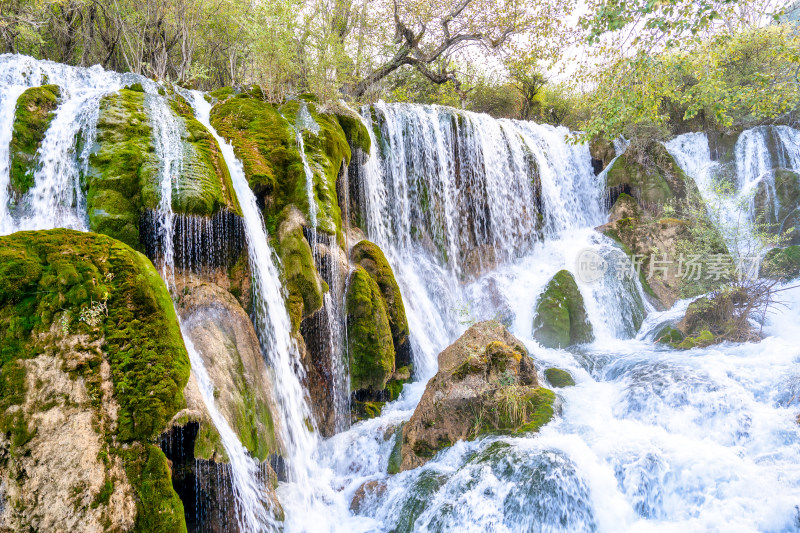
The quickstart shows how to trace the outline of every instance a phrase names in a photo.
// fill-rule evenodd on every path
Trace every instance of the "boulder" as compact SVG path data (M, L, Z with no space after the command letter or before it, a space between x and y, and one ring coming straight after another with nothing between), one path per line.
M577 344L591 342L594 338L592 327L588 320L583 300L574 278L571 273L565 270L560 270L551 280L545 288L536 305L536 314L533 325L534 337L539 343L548 348L562 348Z
M564 370L556 368L549 368L544 371L545 377L550 384L552 386L556 388L562 388L576 385L571 373Z
M455 342L438 355L439 371L428 383L422 398L410 420L403 426L400 471L421 466L439 451L460 440L472 440L481 435L494 433L511 434L534 432L549 421L553 414L554 394L549 390L540 387L534 365L522 343L510 334L503 325L493 320L474 324Z
M186 531L184 508L171 483L169 465L163 452L153 444L172 418L185 404L183 393L191 369L169 293L148 258L123 244L103 235L65 230L22 232L0 238L0 443L1 531L132 531Z

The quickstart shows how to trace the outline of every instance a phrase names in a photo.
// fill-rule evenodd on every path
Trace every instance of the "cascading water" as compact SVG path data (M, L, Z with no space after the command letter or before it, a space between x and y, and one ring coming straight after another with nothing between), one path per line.
M292 340L278 274L260 213L232 147L217 135L210 123L210 104L197 92L189 95L199 119L219 141L244 215L244 228L253 278L254 322L277 385L278 425L285 448L289 479L277 491L286 514L285 531L797 531L800 527L800 429L796 423L800 350L796 321L800 308L800 290L784 291L785 308L768 317L764 342L678 351L651 343L660 326L682 316L686 301L663 313L651 312L636 331L646 307L637 279L618 280L611 272L595 283L579 285L598 340L572 351L544 349L531 338L535 301L552 275L563 267L574 272L577 253L588 248L605 257L615 246L592 228L604 222L604 175L593 174L587 147L565 142L567 130L426 106L379 104L363 112L374 150L358 165L359 201L368 237L383 248L400 285L410 326L417 382L407 385L399 400L386 406L382 414L322 442L305 425L312 419L301 383L302 367ZM525 343L540 369L555 366L571 371L578 385L559 391L561 414L533 437L491 437L455 444L418 469L390 476L385 473L399 424L409 419L436 365L436 355L474 319L499 318ZM66 142L70 132L90 140L96 98L135 79L95 69L76 69L14 56L0 56L0 165L7 165L9 137L16 99L26 88L53 80L67 87L40 153L35 189L8 210L8 169L0 166L0 230L86 224L76 187L86 156ZM735 148L730 172L738 192L757 186L773 210L792 208L779 202L774 169L800 170L800 133L784 126L746 131ZM231 461L231 490L238 494L240 529L257 531L274 527L256 466L214 404L214 387L189 336L185 335L194 373ZM158 100L149 100L158 155L162 162L162 199L154 232L171 243L171 176L178 167L173 125L159 120ZM690 133L666 145L703 193L719 169L704 135ZM331 283L326 310L341 318L340 297L346 290ZM334 261L335 240L314 239L315 247L329 249L319 264ZM213 255L221 242L194 243ZM191 266L192 260L181 259L178 245L171 260ZM210 224L208 220L185 218L180 224ZM171 270L168 250L163 250L164 272ZM153 82L141 81L151 97ZM81 125L68 124L67 117L80 118ZM349 510L357 492L361 500Z
M781 205L776 185L776 172L783 169L795 172L800 171L800 131L784 126L771 127L759 127L742 132L734 146L733 163L724 163L712 157L708 136L704 133L690 133L679 136L664 144L682 168L695 182L702 196L708 205L718 207L712 215L720 218L722 234L729 248L736 258L760 257L766 250L758 235L763 229L757 226L757 221L773 222L779 232L786 231L785 220L780 219ZM759 206L757 200L759 192L764 196L763 206ZM800 181L795 177L796 187L800 188ZM725 190L725 183L733 190Z
M0 223L4 232L20 230L65 227L87 230L85 202L81 184L81 175L85 174L89 156L94 145L95 128L101 97L134 83L153 84L141 76L104 71L101 67L82 68L38 60L23 56L5 54L0 57L0 82L5 87L0 101L0 126L3 132L0 138L0 202ZM60 104L39 148L33 186L20 200L14 208L13 218L9 208L9 177L8 164L12 125L17 99L26 88L39 86L45 83L56 83L61 89Z
M204 404L229 459L230 475L230 489L236 509L235 514L240 531L257 532L278 531L274 506L266 495L265 480L261 479L259 465L249 454L228 422L216 406L215 387L205 367L204 361L191 340L192 320L200 318L193 315L187 322L180 321L181 331L190 360L191 370L197 382ZM173 244L175 215L172 209L172 193L182 169L184 126L171 111L165 99L156 94L148 94L146 103L153 128L154 147L160 163L159 173L160 195L157 217L158 225L157 232L161 275L171 292L175 297L175 260Z
M236 157L232 146L217 134L210 121L211 106L200 92L191 92L191 98L199 121L208 128L219 144L230 173L232 182L243 212L250 264L253 278L254 309L253 316L257 331L278 384L277 398L281 414L281 429L284 443L290 458L288 465L292 481L303 482L308 475L310 457L315 447L315 437L305 424L312 419L301 383L302 369L294 343L290 335L290 321L285 308L278 272L273 262L273 256L255 196L249 187L241 164Z
M320 463L334 472L332 483L350 499L358 494L357 521L346 524L349 531L623 531L724 530L793 531L800 527L795 503L800 495L799 432L790 403L798 380L792 368L800 354L800 339L787 325L800 311L800 293L790 292L789 309L773 316L765 329L770 337L758 345L725 346L682 352L651 344L658 326L682 316L688 301L678 302L674 309L658 314L643 301L637 279L619 280L610 272L595 285L580 285L598 341L573 352L544 349L530 338L534 304L545 284L559 268L574 269L576 252L587 247L605 256L614 246L591 228L606 221L603 209L604 176L591 173L587 149L563 142L567 131L420 106L378 104L362 114L369 133L377 124L380 138L372 134L373 151L359 166L360 204L369 237L384 249L401 287L415 347L415 363L423 381L408 385L400 400L385 407L381 417L363 422L321 444ZM462 330L457 307L465 302L478 318L502 318L524 342L540 367L557 366L571 371L579 385L561 391L562 415L532 438L491 437L450 447L423 467L391 476L384 473L396 438L390 430L410 417L428 378L436 369L434 356ZM516 217L534 206L542 221L539 232L522 247L505 228L520 228L498 217ZM493 269L464 262L472 247L494 245ZM533 175L540 179L541 205L519 192ZM486 160L507 169L496 189L492 187L493 172L482 172ZM524 180L515 172L527 166L509 163L529 158ZM463 210L475 210L479 223L468 222ZM345 530L330 520L317 529ZM504 185L518 193L492 197ZM650 313L633 340L645 306ZM485 208L493 201L506 211ZM475 141L485 131L490 141ZM481 126L469 132L470 120ZM767 505L762 494L773 494ZM483 198L469 198L480 190Z

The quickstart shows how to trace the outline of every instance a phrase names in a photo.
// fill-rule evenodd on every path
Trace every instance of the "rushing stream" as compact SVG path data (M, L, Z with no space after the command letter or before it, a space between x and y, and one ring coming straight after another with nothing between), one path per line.
M535 304L546 283L562 268L576 273L578 255L588 249L606 258L617 251L616 244L593 229L607 221L604 174L595 175L587 146L567 143L568 130L429 106L378 103L361 111L375 149L357 163L359 204L368 238L380 246L392 266L402 293L411 333L416 380L377 418L347 426L347 381L342 345L343 285L331 284L324 306L337 377L334 397L338 434L324 441L309 429L311 414L276 263L256 200L232 147L210 124L211 105L200 92L185 93L198 118L219 142L242 212L254 294L253 321L276 387L277 424L287 461L287 479L277 487L287 531L599 531L800 531L800 427L796 421L800 391L800 288L781 293L785 305L766 317L763 342L680 351L652 344L657 329L682 317L687 300L659 313L648 301L637 279L620 278L611 271L597 281L579 284L597 340L571 351L544 349L532 337ZM171 247L176 224L170 207L174 175L180 172L180 128L151 81L96 69L78 69L5 54L0 61L0 231L88 226L80 175L88 157L101 96L137 81L145 85L162 175L158 225L162 264L156 265L171 288L175 258ZM492 437L454 444L421 468L390 476L386 472L398 425L410 418L428 380L437 370L437 355L475 320L500 319L526 344L540 371L552 365L571 371L578 385L558 391L560 414L537 434L526 437ZM64 96L38 153L34 188L15 204L9 198L9 144L16 100L24 90L48 81L61 85ZM800 171L800 132L784 126L744 131L735 146L731 180L739 197L755 186L777 217L785 207L776 203L775 168ZM271 530L276 528L258 484L257 467L214 404L213 385L189 339L185 337L200 390L230 458L242 530ZM666 146L703 194L711 194L711 181L719 170L705 134L694 133L671 140ZM314 232L312 247L336 248L335 239ZM306 161L307 191L314 216L313 175ZM308 116L296 124L300 148ZM753 203L743 207L748 218L756 207Z

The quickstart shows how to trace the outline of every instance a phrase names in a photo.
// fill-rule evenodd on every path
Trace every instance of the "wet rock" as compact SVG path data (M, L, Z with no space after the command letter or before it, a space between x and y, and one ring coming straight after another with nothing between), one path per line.
M185 531L182 503L172 488L168 462L161 450L152 443L184 403L183 391L189 375L189 363L168 291L148 259L121 243L102 235L65 230L22 232L0 238L0 344L3 348L0 377L0 482L5 503L0 511L0 531L130 531L136 526L152 531Z
M539 343L548 348L562 348L576 344L591 342L594 337L592 328L585 311L583 299L572 274L565 270L557 273L545 288L536 305L536 316L533 323L534 337Z
M546 379L553 387L560 388L574 386L575 382L571 374L564 370L556 368L549 368L544 371Z
M395 358L397 367L406 366L412 364L412 354L409 339L409 328L401 293L393 272L383 253L377 245L365 240L356 244L351 251L351 255L353 262L363 267L378 285L386 307L389 320L396 357Z
M271 453L279 450L275 427L275 407L272 402L273 384L263 357L259 342L249 317L230 293L211 283L191 276L178 280L180 297L179 308L185 330L191 339L216 387L215 393L217 406L247 449L260 461L266 460ZM213 431L213 426L207 429L212 433L204 441L203 434L206 418L201 418L203 424L195 451L195 458L209 459L216 456L221 459L224 452ZM187 404L195 397L190 388L187 392ZM190 413L180 412L175 418L179 420ZM192 403L200 409L203 401Z
M540 387L534 365L522 343L514 337L499 322L489 321L475 324L454 343L439 354L439 371L429 382L421 400L410 420L403 428L402 460L400 471L421 466L442 449L460 440L470 440L487 433L517 434L536 431L553 417L553 392Z
M350 505L350 509L353 513L358 514L361 512L363 506L368 503L373 502L380 498L386 491L388 487L384 481L378 480L370 480L361 485L356 491Z
M363 267L358 266L351 275L347 293L347 343L351 374L351 389L355 391L365 389L373 391L383 390L395 368L395 355L388 313L380 288L376 282Z

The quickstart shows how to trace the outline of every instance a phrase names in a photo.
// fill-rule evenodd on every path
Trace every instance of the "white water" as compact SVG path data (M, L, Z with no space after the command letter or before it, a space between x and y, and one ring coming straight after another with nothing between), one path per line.
M215 404L215 388L205 367L204 362L191 341L191 321L181 325L181 330L190 361L192 372L197 382L204 404L219 435L229 461L232 478L231 487L236 508L236 515L240 531L256 533L278 531L280 526L274 517L273 504L267 496L267 488L258 480L259 470L258 462L252 458Z
M386 407L381 417L358 424L320 445L320 463L335 473L330 482L350 500L364 482L375 481L379 488L363 499L355 521L342 524L333 519L305 531L796 531L800 526L796 503L800 497L800 439L794 395L800 391L800 337L793 325L800 311L800 289L785 292L789 307L770 317L763 343L678 351L652 345L652 338L662 325L680 319L689 302L678 302L671 311L650 313L637 332L631 321L641 305L641 291L634 280L622 283L610 275L596 284L580 286L598 340L591 345L571 351L542 349L530 336L535 302L544 285L560 267L574 271L577 252L588 246L605 256L611 245L591 228L605 221L601 204L603 176L593 177L581 147L561 146L564 131L470 116L480 127L463 135L468 143L485 132L493 133L474 145L484 153L462 153L465 162L492 157L499 166L520 159L519 145L535 154L542 182L544 236L521 250L505 228L525 228L519 209L531 205L512 163L497 177L518 193L511 195L494 188L486 200L506 209L483 211L499 235L490 231L479 237L504 248L499 266L463 285L464 265L452 265L446 258L465 257L458 219L465 198L454 177L448 114L429 107L379 104L376 108L387 147L383 157L374 152L360 170L369 238L381 245L393 267L404 296L421 381L407 386L400 400ZM559 391L563 412L538 435L527 438L488 438L451 447L422 468L392 476L385 473L394 440L391 429L410 417L424 389L424 380L435 372L435 355L466 326L458 321L467 313L474 318L502 317L526 344L540 369L555 366L571 371L578 386ZM470 185L490 192L494 173L472 176ZM422 181L431 191L431 212L424 214L418 194ZM681 164L703 166L703 157L686 157ZM371 113L364 112L366 126L372 131ZM522 141L508 140L515 131ZM419 226L429 231L419 239ZM505 141L493 135L504 130Z
M796 325L800 310L800 290L782 292L788 306L769 317L765 340L758 344L724 345L682 352L654 346L650 340L661 325L680 317L687 301L662 314L651 312L637 332L634 326L643 306L636 282L621 282L610 276L594 284L580 286L598 340L572 351L543 349L530 337L534 303L546 282L560 267L575 271L575 256L586 246L604 255L614 246L591 228L605 221L601 203L603 176L592 176L587 148L564 143L565 130L463 114L457 135L450 127L453 112L430 107L379 104L376 111L387 153L373 154L361 170L368 235L383 248L398 278L411 328L418 382L407 385L400 399L386 407L381 417L360 424L322 443L306 427L309 413L300 381L303 372L291 340L281 287L259 211L230 145L218 137L244 212L257 306L255 321L278 387L281 435L286 448L290 479L277 490L286 514L286 531L797 531L800 494L800 431L795 421L800 393L800 337ZM384 473L395 438L392 429L411 416L428 379L436 370L436 354L465 328L464 320L502 317L526 344L541 370L554 365L571 371L578 386L559 391L563 412L537 436L458 443L422 468L389 477ZM684 138L678 161L703 189L703 169L712 164L699 139ZM800 144L796 130L774 128L782 147L771 167L800 168ZM752 142L737 165L736 184L755 183L764 148ZM253 464L222 418L217 425L229 454L246 472ZM369 479L386 485L381 494L365 499L356 515L348 509L357 487ZM187 342L196 376L213 411L213 389L193 347ZM22 76L0 92L0 121L7 121L13 92L30 83ZM77 203L74 220L55 211L30 222L49 227L83 218ZM210 105L197 92L191 96L200 120L209 128ZM262 502L248 504L247 512L259 516L269 508ZM534 161L541 190L541 213L535 203ZM58 182L65 199L75 187L71 179ZM0 221L18 220L4 205ZM61 150L55 141L42 150ZM80 154L71 154L79 169Z
M781 208L775 181L775 169L800 170L800 131L784 126L772 127L759 127L744 131L739 137L734 148L735 160L733 166L712 159L708 138L705 133L690 133L679 136L664 144L682 168L694 181L707 205L714 206L711 214L718 221L728 248L736 259L760 258L767 249L758 234L764 231L756 222L757 215L756 194L760 189L766 196L766 207L776 219ZM719 182L732 182L732 194L720 194ZM769 150L774 146L774 156Z
M139 76L106 71L100 67L82 68L38 60L23 56L0 54L0 83L4 89L0 101L0 186L0 228L4 232L61 227L87 230L87 222L84 195L80 177L86 172L89 156L94 146L95 127L102 97L132 83L138 82L148 86L153 83ZM45 135L38 153L38 164L34 174L35 184L16 206L14 217L10 214L8 193L9 181L8 162L13 118L17 98L26 88L38 86L46 83L57 84L61 89L61 99L53 120ZM79 133L82 141L81 146L76 145Z
M285 306L280 280L261 215L258 209L255 196L249 187L241 164L236 157L232 146L217 134L210 122L211 106L199 92L191 92L191 98L199 121L208 128L219 144L230 173L233 185L243 213L253 285L253 316L256 328L277 386L275 391L280 417L277 424L285 451L288 482L281 483L278 493L286 515L286 529L312 531L329 521L344 525L350 520L342 494L333 490L330 483L330 472L316 463L315 455L319 437L307 427L314 423L301 382L304 372L297 349L290 335L290 321Z

